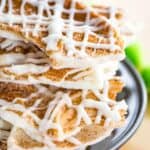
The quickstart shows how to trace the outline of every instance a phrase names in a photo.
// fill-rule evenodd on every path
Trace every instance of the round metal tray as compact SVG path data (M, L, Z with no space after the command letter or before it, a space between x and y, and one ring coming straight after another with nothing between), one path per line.
M146 90L142 80L141 79L139 75L132 65L129 62L125 61L121 63L120 68L117 74L122 76L123 79L126 85L122 93L119 94L118 99L124 98L126 101L128 105L128 112L126 125L123 128L115 130L110 137L99 143L88 148L88 149L93 150L116 150L122 146L123 144L127 142L136 131L140 125L142 121L146 107L147 101Z

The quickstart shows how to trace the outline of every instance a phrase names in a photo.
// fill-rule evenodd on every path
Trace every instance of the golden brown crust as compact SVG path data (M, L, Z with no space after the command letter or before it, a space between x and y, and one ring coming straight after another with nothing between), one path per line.
M123 123L124 125L124 121L119 121L121 122L114 122L111 126L107 127L102 126L97 124L96 126L96 124L84 126L79 133L77 133L74 137L80 141L83 144L91 143L96 140L104 139L105 137L109 136L113 129L117 128L121 126L122 126ZM24 148L31 148L29 149L35 148L39 148L45 145L36 141L31 138L21 129L16 129L10 137L14 139L16 144L17 145ZM64 140L65 141L54 141L55 145L56 143L57 148L66 149L71 149L76 147L76 145L68 141Z
M14 33L20 37L22 37L26 40L32 42L40 48L44 50L44 51L50 58L52 65L53 66L61 65L61 61L60 63L59 60L54 60L57 59L53 57L53 54L58 54L58 53L62 56L67 56L67 50L63 42L64 41L59 40L57 46L59 50L54 52L49 49L47 50L46 45L41 38L49 36L48 35L48 31L39 31L38 36L36 36L31 33L28 34L28 37L22 30L22 25L16 24L12 25L14 26L9 26L9 25L2 22L0 24L0 29L7 32ZM87 46L85 50L88 56L93 57L93 58L110 55L111 53L112 55L123 54L124 56L123 46L124 48L124 43L121 37L113 27L109 25L104 21L102 21L98 26L104 25L104 28L101 30L96 31L96 34L99 35L103 34L105 36L101 39L98 39L98 36L95 36L91 34L89 34L88 38L88 42L93 43L108 44L110 43L110 39L108 37L111 31L115 40L115 44L119 47L120 47L120 50L109 51L111 50L109 49L104 48L102 49L96 49ZM26 14L34 13L37 12L37 8L27 3L25 7L25 10ZM73 39L76 41L83 41L83 39L85 35L85 33L79 33L75 32L73 35ZM86 13L84 14L85 13L79 14L81 13L76 13L74 19L77 21L82 21L84 22L86 17ZM14 13L16 14L20 14L19 10L20 8L21 2L19 1L13 0L13 1L15 5L14 7L16 12ZM92 10L90 14L90 18L100 18L101 20L101 15L97 13L97 11ZM76 9L77 9L81 10L87 8L82 3L76 2L76 6L75 4ZM66 0L64 6L66 9L70 9L70 7L72 0ZM67 19L66 18L68 15L69 14L62 13L62 14L63 19ZM117 15L118 17L120 13L117 13ZM82 47L78 47L80 51L81 48ZM33 26L34 29L34 25L30 25L28 26ZM49 5L54 5L53 3ZM17 1L17 5L15 4ZM47 16L46 14L43 15ZM75 57L76 59L76 56L72 56Z
M2 99L6 99L7 101L11 101L15 98L17 97L21 97L23 98L28 97L31 93L36 92L37 89L36 88L34 85L27 85L11 83L10 82L8 83L4 82L0 82L0 98ZM124 85L123 82L118 79L119 80L110 80L109 83L110 83L109 86L110 87L109 90L109 98L111 99L115 99L117 94L121 91ZM71 91L71 95L76 94L78 91L80 94L81 90L69 90ZM89 98L94 99L96 98L93 94L92 92L89 92L88 96ZM80 101L80 99L76 99L75 102L73 99L73 103L74 103L78 104ZM60 90L65 91L67 90L63 89L59 88L61 89Z
M6 107L5 111L12 113L21 117L23 116L24 112L13 108L13 104L17 106L23 106L25 110L32 108L36 102L40 101L39 102L35 109L31 110L33 114L31 116L27 113L24 120L31 126L36 129L40 126L32 117L34 114L39 120L44 118L49 105L53 101L56 96L56 93L59 92L65 93L69 98L74 106L70 106L65 103L61 106L55 117L53 119L54 123L59 124L64 134L71 133L76 127L77 118L79 112L74 108L81 104L83 97L83 93L87 91L78 90L57 88L45 85L27 85L12 83L0 82L0 98L7 102L13 102L11 107ZM90 19L96 18L101 20L100 24L95 25L95 29L103 25L103 29L98 29L92 34L90 33L87 38L87 42L97 44L105 44L107 45L111 43L109 37L110 33L112 34L115 41L115 45L118 47L111 51L109 47L97 48L92 47L85 45L85 51L88 56L93 59L96 59L102 56L124 54L123 48L124 46L124 42L119 34L115 28L102 19L103 17L110 18L110 13L99 13L95 10L91 10L90 15ZM48 30L44 31L39 31L38 35L33 34L33 32L25 33L23 29L23 24L14 23L10 27L10 25L6 23L0 22L0 30L8 32L15 35L20 39L22 39L26 42L31 42L37 46L44 51L44 57L48 55L52 66L55 68L61 66L63 59L68 57L68 50L66 45L64 41L60 38L57 44L58 51L53 51L47 48L47 46L43 39L49 35ZM74 136L77 139L83 144L95 141L101 137L108 136L114 128L118 128L124 124L126 111L121 109L117 114L121 116L121 120L117 122L112 121L107 129L105 125L107 119L103 114L98 122L96 119L99 109L87 106L83 108L85 112L91 120L91 125L87 125L87 124L83 117L78 125L81 130ZM76 82L78 79L73 78L84 71L92 71L89 69L84 69L75 73L69 74L66 78L66 76L73 68L61 69L57 70L52 68L48 69L45 73L34 74L30 73L29 74L17 75L7 70L3 70L3 66L1 66L0 70L7 75L13 77L17 80L24 80L28 79L29 75L36 78L45 77L54 81L61 81L65 78L66 81L71 81ZM41 148L45 145L34 140L29 136L28 137L25 130L14 127L16 129L10 137L14 140L12 144L19 146L24 149ZM115 100L118 93L122 90L123 86L123 82L116 78L109 81L108 97L113 100ZM66 139L62 141L54 141L58 148L66 148L71 149L77 146ZM94 103L101 100L92 90L88 90L85 95L85 99L90 101L92 99ZM25 5L25 14L30 15L33 13L37 14L38 8L27 2ZM20 8L22 1L20 0L12 0L12 5L14 10L13 14L21 15ZM86 21L87 13L76 12L74 16L75 21L80 21L84 23ZM85 33L75 32L73 34L72 40L79 42L84 41ZM54 138L58 138L59 131L56 129L51 129L51 128L45 131L47 136ZM15 47L11 52L24 54L28 53L28 50L31 52L35 52L34 50L30 49L25 49L21 47ZM83 10L87 7L76 1L75 6L76 10ZM72 0L65 0L64 6L68 11L71 7ZM69 19L69 15L67 11L62 13L62 19ZM115 14L115 18L119 20L122 17L119 9ZM4 150L7 149L6 143L0 143L0 149ZM80 58L77 53L73 55L74 61L78 61ZM35 29L35 25L30 22L27 26L31 29ZM107 105L112 111L115 103L115 102ZM63 58L61 59L56 59L55 54L60 54ZM7 5L4 9L5 14L6 12L7 14L9 9ZM82 46L75 46L76 50L81 50ZM43 13L45 17L49 17L45 10ZM10 52L5 52L1 51L0 54L7 54ZM54 2L50 2L49 5L52 6L56 3ZM94 9L102 9L102 6L98 6ZM41 27L45 28L46 25L40 25L39 28ZM102 93L104 89L101 89L98 94ZM0 42L3 42L3 38L0 38ZM85 77L81 77L80 80L84 80ZM40 86L44 89L38 90ZM108 9L110 8L105 7L103 9ZM64 35L67 33L63 32L62 34ZM104 35L100 38L99 35ZM54 107L52 111L53 113L55 108ZM53 10L49 10L53 13ZM8 67L12 65L6 65ZM53 94L49 94L51 91ZM44 90L44 92L40 92Z
M109 19L111 16L111 9L114 9L114 8L113 8L110 6L98 5L94 5L92 6L95 11L97 11L97 12L100 16L104 16ZM118 21L124 17L123 10L119 8L115 8L115 9L114 11L115 11L115 15L113 16L117 21L118 19Z
M22 39L23 38L25 42L30 41L32 42L40 48L44 50L46 49L46 46L40 37L36 38L31 35L28 37L25 36L18 27L12 26L6 25L8 24L0 23L0 30L6 31L16 35ZM116 39L116 44L122 48L122 50L116 50L112 51L108 49L97 49L96 48L96 52L93 53L93 52L95 49L93 48L88 47L87 46L86 51L89 56L95 57L108 55L112 54L114 55L122 53L124 54L123 48L124 44L123 40L114 29L111 29L114 30L114 36L115 36L117 40ZM84 36L84 34L82 33L74 33L74 35L73 39L78 41L82 41ZM98 39L92 35L90 35L88 41L92 43L98 43ZM109 43L109 39L106 39L101 41L100 40L101 44L107 44ZM108 32L109 34L109 30L111 30L108 26L105 27L107 28L103 31L103 34ZM66 55L66 51L67 50L63 49L63 52L60 46L61 51L58 53L62 53L62 55ZM50 55L54 53L50 51L46 52L46 53ZM50 57L52 60L51 56Z
M124 85L123 81L119 80L110 80L109 89L109 90L108 94L111 99L115 100L117 95L117 94L121 92L124 86Z
M104 116L99 124L93 124L89 126L84 123L84 121L81 121L80 128L81 126L81 131L75 136L78 140L85 144L89 142L91 142L99 138L104 136L108 130L107 128L104 128L105 119ZM1 82L0 85L0 98L4 98L9 101L14 98L18 96L16 93L19 93L19 96L24 95L24 97L29 96L28 94L32 92L38 90L32 85L21 85L13 83L5 83ZM76 121L76 117L77 115L75 110L64 105L59 112L56 117L55 120L57 123L57 118L61 118L59 122L63 128L64 133L66 133L70 131L74 128L74 124ZM24 148L42 147L44 145L41 143L39 143L33 140L29 137L23 131L19 129L14 136L17 145ZM123 84L119 79L109 80L110 87L109 92L114 94L109 94L109 98L114 99L116 94L122 89ZM45 96L45 100L39 105L39 110L35 111L35 113L38 117L43 118L45 111L44 107L47 106L50 99ZM61 141L63 142L58 141L54 141L54 143L58 146L56 147L62 148L66 147L67 148L74 148L72 147L76 146L68 141ZM110 126L109 127L110 130L119 127L123 124L125 120L124 114L127 112L123 111L119 113L121 113L122 118L120 122L112 122ZM97 109L86 108L85 109L92 121L94 121L97 114ZM74 94L81 93L81 90L70 90L70 94L73 98ZM80 104L81 100L81 96L77 98L72 100L74 104ZM49 135L54 137L57 136L57 131L53 130L49 131ZM89 92L87 96L87 98L91 98L96 100L96 96L91 92ZM33 105L34 99L23 104L27 107L29 106L29 107ZM67 92L69 90L62 89L58 89L61 91ZM18 100L17 102L18 104L22 103L22 102ZM47 93L43 93L44 95L38 95L43 97L43 96ZM32 123L36 128L36 123L35 125L33 121ZM19 112L15 112L13 113L17 113ZM118 87L116 86L119 85Z
M14 136L15 140L17 145L25 149L39 147L43 147L43 144L31 139L31 138L24 133L22 129L17 129L15 133L16 133Z
M9 83L0 82L0 95L1 99L6 99L8 101L13 101L11 100L17 97L22 97L24 98L28 96L32 93L35 92L36 89L35 88L33 85L24 85Z

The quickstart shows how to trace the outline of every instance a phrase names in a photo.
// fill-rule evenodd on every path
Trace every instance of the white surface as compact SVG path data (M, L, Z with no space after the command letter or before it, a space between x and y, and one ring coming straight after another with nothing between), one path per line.
M122 7L126 10L128 14L131 18L133 20L136 22L136 26L135 27L139 26L141 29L137 35L137 37L142 43L143 48L144 52L144 57L146 60L146 62L150 64L150 0L110 0L114 2L116 6L118 6Z

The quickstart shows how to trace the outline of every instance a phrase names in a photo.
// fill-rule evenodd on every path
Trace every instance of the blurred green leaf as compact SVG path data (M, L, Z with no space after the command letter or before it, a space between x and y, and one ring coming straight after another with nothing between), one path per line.
M148 66L146 67L141 70L141 74L143 78L147 88L150 93L150 66Z
M141 74L142 77L144 81L148 91L150 92L150 64L147 64L143 58L142 47L139 42L135 42L131 44L125 49L125 50L127 58L138 70Z
M126 54L128 60L132 62L135 66L136 68L140 70L142 66L142 54L141 50L142 50L141 46L139 42L133 42L135 43L131 43L128 47L127 46L125 50Z

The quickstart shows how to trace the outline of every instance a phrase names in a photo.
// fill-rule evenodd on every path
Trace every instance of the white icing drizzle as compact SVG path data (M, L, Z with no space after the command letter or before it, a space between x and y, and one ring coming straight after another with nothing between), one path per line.
M42 53L39 52L35 53L31 53L33 52L26 54L19 53L9 52L11 53L6 53L5 55L5 53L0 55L0 66L2 66L14 64L18 64L29 63L38 64L36 65L40 64L38 65L42 64L46 64L50 66L48 58L44 57Z
M4 65L17 64L15 63L20 62L25 59L25 56L21 54L12 53L10 54L1 54L0 57L0 64L1 66Z
M116 44L115 43L115 39L112 31L110 30L109 36L106 38L105 35L101 34L97 34L96 32L105 28L106 24L109 24L110 28L112 27L110 18L99 17L91 19L90 16L91 10L95 13L91 8L87 6L83 9L80 10L75 8L77 1L78 0L72 0L71 3L71 8L69 9L65 9L64 6L65 2L66 4L66 0L43 0L45 1L37 0L32 1L28 0L22 0L22 5L21 3L20 10L21 14L20 15L13 13L14 11L12 7L14 1L10 0L9 0L8 4L7 1L3 0L2 0L0 6L0 22L9 23L7 24L12 25L16 23L21 24L23 25L22 30L26 35L27 37L29 33L31 33L35 36L38 36L38 33L44 31L48 31L48 34L49 33L47 37L43 37L42 40L46 45L47 49L47 51L56 51L58 50L57 45L60 40L64 43L64 45L67 50L67 52L68 56L72 56L76 55L83 58L84 57L89 55L85 51L87 47L94 48L94 52L97 49L102 49L100 50L107 49L112 51L115 50L120 50L120 47ZM102 39L107 39L111 42L107 43L93 43L88 41L88 35L92 35L96 37L101 41ZM27 3L36 7L37 7L37 14L34 13L26 16L26 12L25 7ZM84 33L84 37L82 41L77 41L73 39L73 35L75 32L80 33ZM74 18L77 13L84 14L82 15L86 14L86 16L85 21L78 21L74 19ZM66 13L69 14L69 18L67 19L62 18L62 13ZM8 13L4 12L4 8L7 4L8 6ZM105 21L104 26L98 24ZM53 3L52 2L56 3L54 5L50 5L49 3ZM46 12L48 16L44 16L44 12ZM80 50L79 50L75 47L80 47ZM66 35L61 34L66 32ZM50 13L52 9L53 13ZM32 27L29 25L33 25ZM112 13L110 14L113 14L113 10Z
M20 46L24 48L27 48L28 44L26 44L22 42L14 40L6 39L4 41L0 43L0 49L3 50L11 51L11 50L19 45Z
M45 64L45 63L50 66L49 61L49 60L43 52L38 51L38 49L33 46L29 43L25 43L20 41L14 40L3 38L1 39L3 39L0 43L0 49L3 53L0 56L0 66L19 64L27 63L40 64ZM30 52L25 53L21 52L13 52L18 48L24 51L28 50ZM31 52L30 50L31 48Z
M102 115L106 117L105 126L107 126L113 121L118 122L121 118L120 114L120 110L127 110L127 106L125 102L124 101L120 102L116 102L110 99L108 99L108 96L101 94L96 91L93 93L97 93L96 96L98 97L99 101L95 101L94 99L87 99L86 96L88 93L87 89L81 92L82 100L81 104L77 105L73 104L70 96L69 91L66 92L51 90L45 87L39 85L35 87L39 90L37 91L26 98L16 98L11 102L7 102L1 98L0 103L0 111L15 110L22 112L23 116L19 116L27 122L26 119L29 115L39 126L39 127L35 129L40 136L44 137L41 142L43 142L47 145L50 141L49 146L54 144L53 140L61 141L66 140L76 145L81 145L80 141L79 141L73 136L75 135L79 132L81 128L80 127L81 120L82 118L86 125L88 125L92 124L92 120L91 119L88 115L85 108L90 108L97 109L97 115L95 119L95 123L99 123L101 119ZM57 118L57 121L54 119L61 110L61 108L65 105L70 108L71 108L75 109L77 113L77 117L75 125L73 130L68 133L64 132L62 127L60 121L61 118ZM36 99L34 104L30 107L26 107L20 104L17 104L17 100L26 101L30 101L31 98L36 97L42 94L47 94L47 96L51 97L49 101L49 103L46 108L46 112L43 118L44 119L41 119L37 116L34 113L35 110L39 110L43 108L38 108L39 104L45 99L43 97ZM57 137L52 137L47 134L48 129L55 129L59 132ZM10 122L17 127L20 124L15 124L14 122ZM76 94L72 97L75 98L80 95ZM31 136L32 132L28 132L29 136ZM29 122L28 125L32 126ZM26 128L25 130L31 131ZM103 87L107 89L109 88L107 87ZM34 137L33 134L32 137Z
M68 141L75 144L76 145L81 145L82 144L79 140L74 137L71 137L66 140Z
M65 74L61 79L62 80L56 82L52 79L40 73L43 73L51 69L51 67L49 63L49 59L41 52L34 48L29 44L29 45L19 41L14 41L13 43L13 40L5 39L4 41L0 42L0 47L3 47L3 51L5 52L6 49L6 52L8 47L8 52L0 55L0 67L1 65L0 71L1 69L0 76L1 76L0 81L12 82L16 83L33 84L38 83L51 84L56 86L60 86L69 88L69 87L85 89L86 88L91 87L92 82L96 84L97 83L94 88L98 85L98 81L99 82L99 86L101 83L101 88L103 84L103 80L114 74L116 69L117 69L117 62L113 62L107 63L102 64L93 66L94 67L90 69L82 68L72 69ZM30 53L30 51L24 54L22 52L16 53L13 52L13 48L20 46L25 52L26 49L31 50L29 49L33 50ZM17 79L17 81L15 77L19 75L24 75L25 73L28 77L25 79ZM71 79L75 81L70 80L68 83L66 82L66 78L70 75L74 75L72 74L77 74ZM73 83L78 80L78 84L77 86ZM6 71L7 71L12 74L11 75L7 74ZM34 74L41 75L38 77L33 75L36 75ZM7 45L11 45L12 47L11 48ZM112 65L113 67L109 66Z
M113 27L117 28L120 33L122 36L124 40L126 46L127 45L133 40L135 35L135 31L134 29L130 27L131 23L127 18L126 14L123 9L113 7L111 6L101 6L99 7L94 7L93 9L99 13L99 14L104 15L102 14L107 14L110 21L109 21ZM121 16L118 18L117 19L117 14ZM133 24L132 25L133 27Z
M111 122L118 122L122 120L120 110L127 110L127 106L124 101L118 102L112 100L108 98L108 93L109 85L107 81L109 79L113 76L117 68L118 62L109 61L111 62L99 65L92 64L92 69L78 68L70 71L63 77L57 86L64 82L66 78L70 75L77 73L78 74L72 78L76 81L80 81L83 77L84 83L92 78L96 78L100 83L103 90L102 94L97 87L97 89L93 88L92 91L99 100L91 99L87 98L88 90L82 90L81 95L78 93L74 94L72 98L70 95L70 89L64 92L59 89L55 90L52 88L36 84L37 91L26 98L17 97L12 102L8 102L4 99L0 99L0 117L13 124L13 125L24 129L29 136L43 143L51 149L55 149L54 141L63 141L65 140L78 146L82 146L82 142L74 137L81 131L81 120L87 125L98 124L101 122L102 117L105 117L105 127L109 126ZM113 51L122 49L116 44L116 40L114 37L114 31L117 27L115 23L115 10L111 9L109 10L110 18L102 17L90 19L90 14L93 8L87 7L81 10L76 9L77 0L71 1L71 9L64 9L64 4L67 0L22 0L20 8L20 15L14 13L13 6L13 0L0 0L0 22L6 23L11 26L15 24L22 24L22 31L27 36L29 36L31 32L33 36L38 37L40 32L47 31L48 35L42 39L46 46L46 52L53 51L53 53L59 51L58 46L58 42L61 41L64 45L67 51L67 56L72 57L76 56L79 58L89 58L85 48L94 48L93 55L95 54L97 49L101 50L106 49ZM25 49L26 45L19 41L7 40L0 43L0 49L7 51L7 53L0 55L0 66L6 65L3 69L0 68L0 77L15 83L20 82L20 80L16 81L15 75L33 74L41 74L47 71L51 68L48 58L45 57L42 52L30 52L26 54L18 53L14 53L13 50L17 45L21 45ZM57 116L61 111L63 106L67 106L67 108L74 109L77 115L73 130L65 132L61 123L61 116ZM23 82L27 84L35 83L52 84L48 78L42 76L38 78L29 75L27 80ZM25 8L26 4L31 4L37 8L37 14L33 13L27 16ZM94 123L86 110L87 108L96 109L97 113ZM17 101L30 102L31 98L36 99L31 107L26 107L22 104L18 104ZM75 32L84 34L82 41L77 41L73 39L73 35ZM85 21L78 21L74 19L77 13L86 15ZM110 28L108 35L98 34L97 31L103 31L108 24ZM35 114L35 111L38 111L46 109L44 116L42 119ZM57 130L58 135L55 137L48 134L49 129L53 129ZM80 104L76 105L72 103L72 99L77 99L80 95L82 99ZM98 40L98 43L89 42L89 35L95 36ZM44 103L45 97L49 99L47 106L38 107L42 103ZM65 13L69 14L69 19L63 19L61 13ZM23 114L20 116L14 113L14 111L18 111ZM14 75L8 75L3 71L8 71L14 74ZM8 13L4 12L5 6L8 6ZM108 43L100 43L104 40L108 40ZM31 122L32 121L37 124L36 128ZM53 1L55 5L50 5ZM78 89L81 85L82 84L78 84ZM46 12L46 16L42 15ZM19 121L23 119L23 123ZM97 11L93 12L97 14Z
M45 66L47 65L43 66L31 64L26 64L24 65L13 65L10 67L6 67L5 70L8 71L15 73L17 75L23 75L28 73L31 74L29 73L34 74L40 74L48 71L49 70L49 66Z
M50 71L51 67L48 63L49 60L40 52L30 52L26 54L18 53L14 53L13 52L9 53L0 55L0 66L1 64L0 71L0 81L6 81L16 83L32 84L39 83L46 84L68 88L86 89L91 88L95 89L96 87L101 88L103 87L103 82L108 79L113 75L114 75L117 68L118 64L117 62L113 62L105 63L100 65L96 65L95 67L90 69L86 68L72 69L66 72L66 73L59 81L55 81L50 77L45 75L44 72ZM19 76L24 76L25 73L28 77L20 79L22 78L17 79L16 77ZM67 80L67 79L70 75L74 75L71 80ZM39 76L34 76L37 75Z

